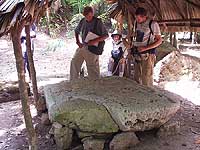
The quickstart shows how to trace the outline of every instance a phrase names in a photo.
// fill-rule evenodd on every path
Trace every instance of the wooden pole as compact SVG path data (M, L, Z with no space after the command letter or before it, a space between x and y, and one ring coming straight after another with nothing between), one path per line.
M170 44L173 45L173 33L170 33Z
M46 9L47 25L47 34L50 35L50 17L49 8Z
M36 106L37 109L37 106L39 98L37 83L36 74L34 63L33 58L33 54L31 44L32 44L31 42L30 29L30 25L26 25L25 27L26 39L26 49L28 57L29 66L30 70L31 81L32 81L33 94Z
M194 44L195 42L195 32L191 32L192 35L191 40L191 44Z
M18 81L19 85L20 97L22 105L23 115L24 115L25 123L28 135L29 143L29 149L32 150L37 150L37 138L36 133L33 126L31 114L30 109L28 102L29 98L28 99L28 94L25 80L24 63L22 54L21 45L20 34L22 30L22 26L19 26L19 22L18 24L17 22L13 28L11 28L11 36L13 44L15 58L16 60L16 66L18 74Z
M177 48L177 41L176 32L174 32L173 43L173 47Z

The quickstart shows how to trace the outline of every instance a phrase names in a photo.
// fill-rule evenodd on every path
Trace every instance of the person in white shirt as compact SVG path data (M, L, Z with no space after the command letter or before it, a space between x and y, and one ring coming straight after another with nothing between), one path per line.
M156 58L155 51L158 46L162 44L162 41L160 29L158 23L148 18L147 10L145 8L139 7L136 10L135 14L136 20L136 41L134 42L134 46L132 54L134 55L135 59L135 69L134 78L137 83L148 86L153 86L153 70Z
M25 29L24 27L21 33L21 44L23 56L24 62L24 72L26 73L28 70L29 78L29 82L31 78L31 77L29 65L28 56L26 46L26 36ZM36 28L35 24L34 24L30 26L30 30L31 44L31 49L33 54L34 48L34 40L32 39L36 38L36 34L35 32Z

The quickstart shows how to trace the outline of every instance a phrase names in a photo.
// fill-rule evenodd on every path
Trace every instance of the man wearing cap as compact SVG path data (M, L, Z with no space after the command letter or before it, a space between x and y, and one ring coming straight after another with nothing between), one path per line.
M134 46L138 53L134 55L136 60L135 63L135 70L134 79L140 84L148 86L153 86L153 70L156 58L155 52L155 48L161 45L162 41L160 29L158 23L149 19L147 16L147 12L144 8L141 7L137 8L135 13L136 21L136 41L134 42Z
M88 6L86 6L83 11L84 18L81 20L75 30L75 32L76 44L77 44L79 48L76 51L76 52L71 61L70 74L70 80L75 80L79 78L79 74L81 70L81 67L85 59L87 68L88 74L88 78L93 79L99 78L100 77L99 60L99 55L97 55L89 50L88 47L89 46L97 44L100 42L104 41L108 36L108 33L103 24L101 20L95 17L94 16L93 8ZM89 32L93 32L95 28L96 29L97 29L100 34L98 37L93 39L86 42L86 38ZM80 41L79 36L81 34L82 41Z

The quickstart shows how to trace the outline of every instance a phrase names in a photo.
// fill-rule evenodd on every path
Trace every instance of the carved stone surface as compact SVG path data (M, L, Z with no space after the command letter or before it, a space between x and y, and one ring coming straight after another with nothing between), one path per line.
M51 121L56 121L60 123L68 126L71 128L86 132L103 133L109 133L118 131L118 126L121 131L142 131L160 127L162 125L168 121L177 111L180 107L180 103L175 95L168 92L164 91L154 88L149 88L138 84L131 80L124 78L112 77L95 80L89 80L85 79L79 80L73 83L66 81L53 85L49 85L44 88L46 100L47 105Z

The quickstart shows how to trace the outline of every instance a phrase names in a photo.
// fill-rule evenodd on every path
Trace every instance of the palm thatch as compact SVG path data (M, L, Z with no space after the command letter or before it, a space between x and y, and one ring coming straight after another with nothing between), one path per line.
M1 36L10 30L10 29L15 23L19 21L19 22L25 19L28 19L30 23L31 22L35 21L39 17L45 12L46 7L49 3L48 4L48 0L0 0L0 36ZM50 4L52 1L53 0L49 0Z
M200 31L200 0L105 0L110 4L112 4L111 10L111 17L117 19L115 20L121 21L125 18L128 22L129 23L133 24L135 18L134 14L137 7L141 6L145 8L149 11L149 17L151 17L155 20L160 24L162 30L175 32L173 31Z

